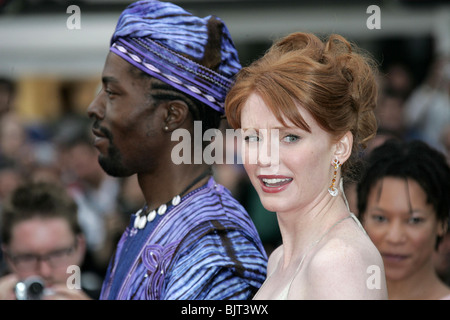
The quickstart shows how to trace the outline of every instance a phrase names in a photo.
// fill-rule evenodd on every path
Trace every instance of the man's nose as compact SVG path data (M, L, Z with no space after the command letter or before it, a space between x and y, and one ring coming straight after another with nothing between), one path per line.
M54 268L53 268L48 260L44 259L40 259L38 262L38 268L37 270L40 276L44 277L42 278L47 278L51 277L52 273L54 272Z
M87 113L90 118L103 119L105 114L104 98L104 94L103 91L100 91L93 100L90 104L87 109Z

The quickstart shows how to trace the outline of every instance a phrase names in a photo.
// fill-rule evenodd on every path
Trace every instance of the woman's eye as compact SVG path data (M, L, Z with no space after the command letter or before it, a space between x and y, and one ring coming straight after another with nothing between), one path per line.
M412 217L407 221L411 224L418 224L424 221L424 219L420 217Z
M245 136L244 139L246 142L257 142L259 141L259 137L257 136Z
M283 139L284 143L285 142L291 143L296 141L300 139L300 137L296 135L290 134L286 136Z
M381 223L386 221L386 218L384 216L380 215L372 215L371 217L373 221L378 222L376 223Z

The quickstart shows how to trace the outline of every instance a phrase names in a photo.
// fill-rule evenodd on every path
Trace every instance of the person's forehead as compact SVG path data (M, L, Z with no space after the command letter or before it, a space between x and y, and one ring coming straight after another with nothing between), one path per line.
M280 122L260 95L256 93L252 93L244 104L241 114L241 124L244 129L247 125L251 127L257 124L263 127L286 127L293 128L297 127L294 123L287 118L287 116L283 115L284 124ZM302 117L308 125L315 125L316 123L312 115L296 102L297 110Z
M37 217L32 219L22 221L16 224L12 229L10 245L11 249L23 251L30 250L44 251L63 246L68 244L73 240L74 235L70 228L69 223L66 219L58 217L52 218L43 218Z
M131 70L132 65L125 60L114 53L110 51L107 56L105 62L102 74L102 79L106 79L110 82L120 82L121 78L117 76L123 77L127 74L131 74L130 70Z

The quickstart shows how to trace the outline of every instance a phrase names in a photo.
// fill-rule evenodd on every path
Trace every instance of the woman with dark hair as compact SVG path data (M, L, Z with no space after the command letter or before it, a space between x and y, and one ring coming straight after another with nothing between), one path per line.
M450 299L450 289L438 277L433 264L433 254L440 241L447 231L450 208L450 169L443 155L421 141L405 142L390 140L371 152L366 169L358 186L358 210L365 229L382 255L385 267L388 291L390 299Z
M276 213L282 237L283 244L272 253L268 261L267 279L256 295L255 299L377 299L386 298L386 291L382 259L354 215L350 213L341 186L341 178L347 179L353 167L352 161L376 132L376 121L373 110L376 104L377 89L372 61L362 54L344 38L338 35L331 35L325 42L313 34L294 33L276 42L263 57L240 72L225 101L227 118L233 129L241 128L244 140L244 166L265 208ZM368 284L371 270L376 270L374 286Z

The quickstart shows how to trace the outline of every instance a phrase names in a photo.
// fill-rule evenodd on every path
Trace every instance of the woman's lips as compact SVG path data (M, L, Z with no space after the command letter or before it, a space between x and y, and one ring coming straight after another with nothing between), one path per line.
M401 254L386 253L382 253L382 256L385 262L392 263L400 263L404 261L410 257L409 255Z
M292 181L293 179L289 177L276 175L259 175L258 178L260 182L262 190L265 192L270 193L277 193L282 191L286 189Z

